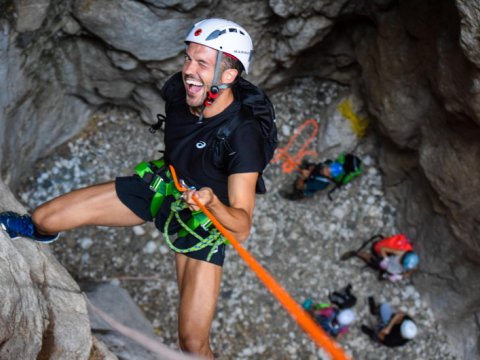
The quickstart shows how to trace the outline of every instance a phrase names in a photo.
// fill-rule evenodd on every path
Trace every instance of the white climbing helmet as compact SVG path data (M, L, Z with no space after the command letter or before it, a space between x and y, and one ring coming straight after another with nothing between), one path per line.
M193 26L188 33L185 39L186 43L192 42L207 46L214 49L231 55L235 57L240 61L244 68L246 73L248 74L249 69L253 53L253 46L251 38L245 29L234 22L228 20L215 18L200 21Z
M356 316L354 311L350 309L344 309L340 311L339 312L336 319L337 319L338 324L342 326L346 326L350 324L355 320Z
M413 339L417 334L418 330L416 325L413 321L409 320L404 320L401 325L400 329L402 337L406 339Z

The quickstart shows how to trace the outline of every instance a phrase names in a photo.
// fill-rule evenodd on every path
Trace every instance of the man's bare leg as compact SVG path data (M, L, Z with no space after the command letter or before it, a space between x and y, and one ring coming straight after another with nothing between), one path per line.
M177 279L180 295L180 301L178 317L179 345L183 351L191 352L209 359L214 358L209 342L210 330L214 315L219 294L222 274L222 267L203 261L190 258L182 254L176 253L176 261Z
M141 224L145 222L121 202L116 193L114 181L84 188L62 195L47 202L36 208L32 214L32 219L38 231L44 234L55 234L59 232L68 230L87 225L110 226L132 226Z
M361 259L369 265L371 265L374 263L374 259L373 255L368 252L364 251L358 251L356 254L357 257Z

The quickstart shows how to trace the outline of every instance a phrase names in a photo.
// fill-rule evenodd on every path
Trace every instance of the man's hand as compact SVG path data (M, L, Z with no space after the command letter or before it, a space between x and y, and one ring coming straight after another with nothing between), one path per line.
M199 190L193 189L188 189L182 194L182 198L185 202L190 210L195 211L200 209L193 199L193 195L202 204L206 207L209 211L218 221L227 230L240 242L245 241L248 237L250 232L255 202L255 185L258 177L258 173L254 172L252 173L240 173L230 175L228 179L228 189L229 205L225 205L209 187L204 187ZM186 189L188 187L183 184Z
M388 267L388 257L384 257L380 263L379 262L379 266L382 270L386 270Z
M389 330L388 328L383 328L382 331L381 329L377 335L380 340L383 341L386 335L388 335L390 331Z
M392 274L388 276L389 281L394 282L396 282L402 280L402 275L400 274Z
M205 187L199 190L193 189L188 189L182 194L182 198L188 206L191 211L195 211L200 210L198 206L195 202L192 197L195 196L198 201L206 207L208 208L210 204L214 201L215 196L211 188Z

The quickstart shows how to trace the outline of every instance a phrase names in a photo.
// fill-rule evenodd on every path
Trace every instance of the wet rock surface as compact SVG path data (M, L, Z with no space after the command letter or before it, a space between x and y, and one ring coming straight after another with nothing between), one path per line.
M257 198L253 231L245 246L300 304L307 298L320 302L326 301L329 292L351 283L358 300L356 307L358 317L348 333L338 341L354 359L455 359L445 336L428 305L415 288L415 278L395 284L377 281L377 275L356 259L340 263L339 257L345 251L357 248L364 240L379 232L386 235L404 231L395 227L395 209L384 197L381 174L377 167L377 142L371 133L360 141L356 152L365 162L364 174L349 185L333 194L331 202L323 192L313 198L296 202L287 201L279 195L279 190L290 187L295 174L284 174L279 163L270 165L265 175L269 192ZM52 247L56 256L76 279L91 282L107 282L125 288L151 321L160 341L176 349L176 311L178 299L174 267L174 258L157 229L151 223L140 227L126 228L88 227L67 232ZM110 180L117 176L130 174L135 165L142 160L156 158L163 146L161 134L152 135L134 112L117 108L109 108L98 112L92 119L90 128L77 138L61 147L54 155L38 163L29 181L22 186L21 200L31 209L48 199L79 187ZM235 253L234 248L228 248L221 295L211 334L212 344L220 359L323 359L323 354L301 330ZM306 119L315 118L322 127L327 107L332 106L346 90L333 83L326 83L307 78L270 97L276 108L281 146L285 145L296 127ZM360 324L373 325L375 319L369 314L366 297L373 294L378 301L388 301L397 309L404 310L414 317L419 326L419 336L413 341L400 349L389 349L374 343L360 331ZM324 160L321 155L314 160Z

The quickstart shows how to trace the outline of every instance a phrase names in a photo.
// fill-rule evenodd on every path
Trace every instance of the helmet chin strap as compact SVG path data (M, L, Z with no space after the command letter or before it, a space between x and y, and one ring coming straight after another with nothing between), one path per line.
M212 105L216 98L219 96L220 90L230 88L232 87L234 83L225 83L217 85L217 81L223 52L218 50L217 56L212 84L209 91L207 92L207 96L201 108L198 123L203 123L204 115L204 111L206 107Z

